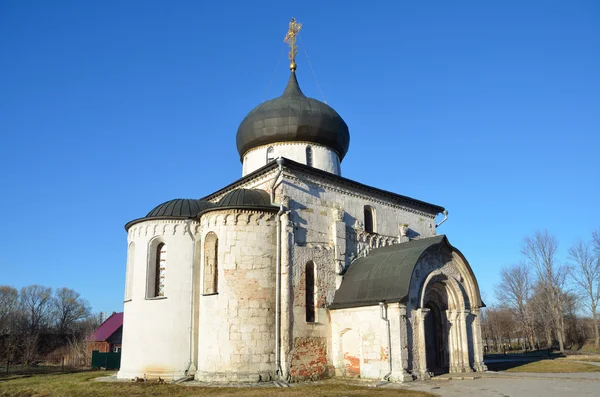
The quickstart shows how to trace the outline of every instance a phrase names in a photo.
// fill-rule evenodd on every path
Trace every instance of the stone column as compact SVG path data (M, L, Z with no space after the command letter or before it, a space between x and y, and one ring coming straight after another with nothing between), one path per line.
M293 310L291 297L292 293L292 265L290 247L292 246L293 230L293 226L290 221L289 208L289 198L285 195L282 199L282 203L287 210L281 216L282 227L281 232L281 240L282 244L281 251L281 318L280 361L284 380L289 376L289 370L288 366L289 360L289 355L293 347L293 319L291 314ZM275 362L272 362L275 374Z
M346 246L346 226L343 220L345 211L339 206L334 208L333 213L332 236L332 240L334 247L334 256L336 280L336 290L339 289L342 279L342 274L345 268Z
M390 321L391 343L392 372L389 379L396 382L403 382L412 381L412 376L407 372L408 364L408 352L407 329L406 307L397 303L388 305L388 317Z
M462 364L462 358L460 354L459 332L458 319L458 315L456 311L452 310L447 310L446 313L448 321L448 330L449 328L448 337L449 359L449 372L454 373L461 372Z
M474 353L474 370L478 372L483 372L487 371L487 367L484 363L483 358L483 347L481 331L480 316L480 309L473 309L472 311L473 319L471 327L472 327L472 342Z
M472 372L472 368L470 367L469 356L469 344L467 330L467 317L471 310L463 309L458 311L458 316L460 336L460 349L462 361L462 365L461 372Z
M418 345L419 363L419 378L422 380L430 379L430 375L427 367L426 344L425 321L427 316L430 312L430 309L426 308L421 308L416 310L416 317L418 320L417 330L418 334L418 339L419 347Z

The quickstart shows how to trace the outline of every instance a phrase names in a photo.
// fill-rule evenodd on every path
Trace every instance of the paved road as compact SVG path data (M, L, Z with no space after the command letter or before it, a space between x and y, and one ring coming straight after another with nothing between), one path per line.
M414 382L406 384L388 384L382 387L397 387L428 392L446 397L470 396L491 397L517 397L521 396L534 397L584 397L591 396L596 397L600 396L600 373L545 374L518 373L504 374L488 372L478 379L464 380L432 380L425 382Z

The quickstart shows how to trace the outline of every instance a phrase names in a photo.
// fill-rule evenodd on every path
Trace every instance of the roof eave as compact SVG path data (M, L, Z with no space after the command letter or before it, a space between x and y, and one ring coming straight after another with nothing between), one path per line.
M278 212L279 207L273 206L248 206L240 205L236 206L230 206L216 207L208 208L198 213L193 219L200 219L201 216L207 213L220 210L244 210L257 211L274 212Z
M195 217L185 216L159 216L157 217L144 217L135 219L127 223L126 223L124 227L126 231L132 226L139 223L146 221L153 220L181 220L192 219Z
M394 298L375 300L349 302L333 303L327 307L330 310L335 310L342 309L363 307L372 306L378 306L381 302L386 303L405 303L407 296L399 298Z

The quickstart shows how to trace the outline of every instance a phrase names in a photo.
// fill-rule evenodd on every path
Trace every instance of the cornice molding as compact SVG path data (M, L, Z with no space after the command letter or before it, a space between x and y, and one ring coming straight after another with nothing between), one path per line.
M418 209L414 207L425 207L413 202L409 200L405 200L407 204L403 205L398 203L399 199L393 196L392 192L388 195L367 188L362 189L343 180L336 178L328 178L322 175L316 176L302 172L302 177L285 169L282 177L295 181L309 184L342 194L388 206L393 208L400 209L404 211L414 213L432 220L435 219L435 214ZM411 204L415 205L413 207L409 206Z
M140 222L129 228L128 233L128 242L132 242L136 238L144 236L145 237L150 236L150 237L166 235L186 235L188 232L188 228L186 220L176 219L148 219L148 220ZM195 235L199 233L199 229L200 223L196 221L192 220L190 224L191 232Z

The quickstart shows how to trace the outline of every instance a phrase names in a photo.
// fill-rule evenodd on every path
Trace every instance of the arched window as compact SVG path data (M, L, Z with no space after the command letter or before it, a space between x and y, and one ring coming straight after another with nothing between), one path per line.
M364 206L364 225L365 231L370 233L374 233L376 232L375 225L375 210L373 207L366 205L368 206Z
M156 252L155 285L154 291L155 291L154 297L165 296L165 290L164 292L165 284L166 271L167 259L167 253L166 244L162 243L157 246Z
M315 322L315 281L316 283L315 274L315 267L313 262L309 261L306 265L305 270L305 298L306 322Z
M218 292L218 239L216 233L211 232L206 235L204 246L204 271L203 294L214 294Z
M267 164L274 160L275 158L274 152L274 148L271 146L269 147L268 147L266 155L266 162Z
M306 151L306 163L307 165L312 167L313 165L313 155L312 148L311 146L307 146Z
M128 250L126 272L125 296L124 299L127 300L131 300L132 298L133 273L135 261L135 245L133 242L129 244Z

